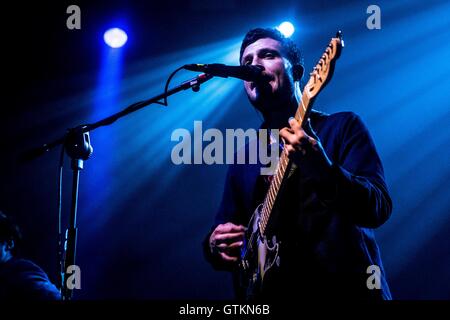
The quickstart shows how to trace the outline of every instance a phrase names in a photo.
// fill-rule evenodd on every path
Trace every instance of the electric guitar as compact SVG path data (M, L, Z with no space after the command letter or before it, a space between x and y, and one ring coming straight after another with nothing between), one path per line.
M239 265L240 271L240 286L245 289L247 299L251 300L257 297L264 284L264 279L275 269L274 266L280 266L280 250L281 242L277 241L276 234L271 237L267 232L271 216L278 197L282 190L291 168L292 164L285 150L282 150L277 167L271 181L270 186L263 202L256 209L250 220L245 237L244 245L241 251L241 257ZM335 62L339 57L344 44L342 37L342 33L338 31L335 38L332 38L325 51L311 73L309 80L304 88L297 110L295 114L295 118L301 126L308 118L314 99L330 80L334 70Z

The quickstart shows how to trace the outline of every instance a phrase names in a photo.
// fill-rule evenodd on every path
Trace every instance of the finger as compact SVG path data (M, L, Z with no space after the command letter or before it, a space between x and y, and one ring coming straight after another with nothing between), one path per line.
M216 233L224 233L237 232L246 231L247 228L242 225L236 225L232 223L228 222L230 223L222 224L218 225L215 230Z
M223 252L221 252L219 253L223 260L230 262L236 262L238 259L238 257L229 256L229 255Z
M291 125L292 130L295 135L297 139L297 141L300 141L304 139L308 139L310 138L306 132L300 125L298 121L294 118L290 118L289 121L290 127Z
M228 244L228 249L232 250L233 249L239 249L243 246L244 242L242 241L237 241L239 242L235 242L229 245Z
M290 117L288 121L289 124L292 129L293 130L295 131L301 129L299 122L293 117Z
M298 125L299 126L295 127L294 132L292 133L294 133L297 140L298 141L304 140L304 139L308 140L310 138L308 134L307 134L305 130Z
M219 244L216 246L219 250L223 251L225 250L229 250L233 249L240 248L243 246L243 241L239 241L229 244L223 243Z
M242 232L238 232L240 233L232 233L218 234L214 237L217 243L218 242L225 242L225 241L229 243L232 241L243 241L244 237L245 234Z
M284 137L282 136L286 136L290 134L293 135L295 134L293 130L290 128L284 127L286 128L282 128L279 132L279 136Z
M297 142L297 138L295 134L293 132L289 132L288 130L281 129L283 130L280 130L280 135L282 138L285 145L288 144L294 144Z

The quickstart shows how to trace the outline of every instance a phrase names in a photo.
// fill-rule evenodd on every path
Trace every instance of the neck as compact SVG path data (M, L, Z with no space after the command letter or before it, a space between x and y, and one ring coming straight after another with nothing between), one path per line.
M273 112L269 112L265 114L263 114L265 127L272 129L280 129L289 126L288 122L289 118L294 116L298 106L298 101L294 98L287 104L279 105L269 109L270 110L274 110Z

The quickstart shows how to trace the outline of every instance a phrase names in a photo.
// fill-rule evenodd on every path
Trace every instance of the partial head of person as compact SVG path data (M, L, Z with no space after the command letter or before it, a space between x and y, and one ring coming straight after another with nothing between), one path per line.
M21 239L21 235L20 231L18 227L10 218L0 211L0 263L4 263L10 260L13 256L17 254L18 248L17 246Z
M240 52L240 65L258 65L264 67L264 73L268 75L271 80L265 83L244 82L244 86L248 97L251 103L266 116L271 113L286 112L285 108L292 108L292 105L296 105L300 92L300 82L304 71L301 52L292 40L283 36L278 30L269 28L256 28L247 32L242 42Z

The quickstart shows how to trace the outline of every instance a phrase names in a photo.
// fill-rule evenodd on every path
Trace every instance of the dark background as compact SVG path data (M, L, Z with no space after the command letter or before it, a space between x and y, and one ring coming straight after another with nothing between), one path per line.
M53 150L38 159L21 165L17 159L23 151L58 137L69 127L97 120L134 102L161 92L169 72L184 63L239 62L229 57L229 48L237 49L245 31L256 26L274 26L285 20L291 20L297 28L293 38L303 50L306 70L311 70L330 38L339 29L343 30L346 44L332 81L316 101L315 107L326 112L353 111L360 115L371 131L385 167L386 178L394 201L394 211L390 220L376 232L394 299L450 299L449 188L449 88L450 24L446 15L450 8L446 1L380 1L382 30L369 30L366 25L368 1L206 1L190 0L159 3L140 1L95 1L20 3L2 5L3 75L5 87L1 106L0 209L14 217L25 234L23 254L42 266L56 281L57 191L57 170L59 150ZM82 290L75 293L78 299L126 298L177 299L223 299L233 296L228 274L213 271L203 258L200 244L209 229L220 200L226 165L174 165L169 157L175 143L170 139L172 131L181 127L192 131L194 119L203 121L203 128L250 128L259 125L260 119L246 100L240 81L232 79L213 79L198 93L184 92L169 100L169 108L155 105L90 134L95 151L81 175L78 224L80 228L77 261L82 271ZM105 46L102 37L104 30L114 26L122 26L130 36L126 46L113 52ZM81 30L68 30L66 9L71 3L81 7ZM71 173L66 159L63 201L65 223L69 214ZM184 72L175 78L173 84L194 75Z

